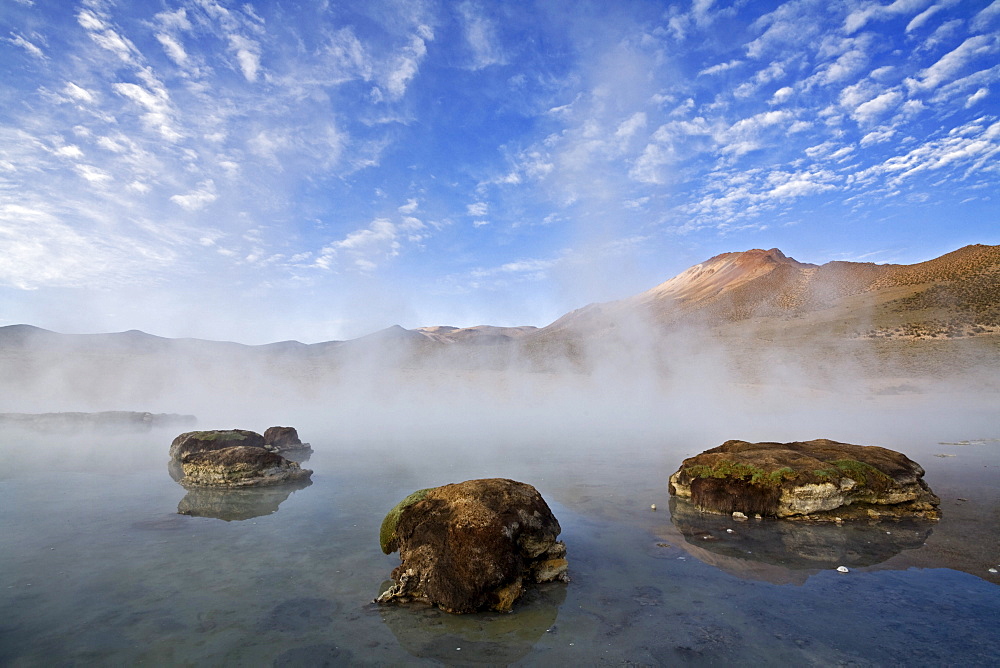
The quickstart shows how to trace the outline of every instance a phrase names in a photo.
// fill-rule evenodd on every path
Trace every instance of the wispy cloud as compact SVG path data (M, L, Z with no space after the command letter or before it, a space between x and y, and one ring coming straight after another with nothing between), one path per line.
M756 245L760 234L795 221L797 234L830 234L840 229L844 209L859 219L879 207L966 200L986 209L985 193L995 181L1000 2L941 0L784 1L767 5L696 0L645 12L633 3L594 3L572 7L462 2L319 3L288 13L277 5L178 0L155 6L80 0L61 13L43 3L8 3L0 44L7 68L0 111L0 199L4 208L3 241L18 253L1 260L0 285L42 289L47 285L149 284L165 279L192 284L207 270L263 295L279 284L322 286L333 295L345 279L376 282L390 276L449 276L490 289L514 289L555 277L585 253L566 249L568 238L604 250L641 242L665 254L680 233L693 248L721 235ZM418 291L416 279L391 289Z
M46 61L47 57L41 48L20 34L11 33L10 37L3 39L7 42L26 51L30 55L40 60Z

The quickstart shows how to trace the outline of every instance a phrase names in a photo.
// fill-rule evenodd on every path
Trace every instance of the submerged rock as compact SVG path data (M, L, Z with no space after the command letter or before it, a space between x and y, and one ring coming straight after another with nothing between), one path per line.
M485 609L507 612L521 595L526 582L568 581L565 544L557 540L561 527L542 497L532 485L505 479L483 479L420 490L408 496L388 513L381 527L380 544L386 555L399 550L401 563L392 573L394 584L375 600L379 603L421 601L436 605L447 612L464 613Z
M311 449L310 443L303 443L298 436L297 431L294 427L273 426L264 431L263 437L265 445L264 447L273 452L283 452L292 450Z
M818 439L813 441L785 443L752 443L734 440L685 460L670 479L669 492L689 500L701 510L711 512L757 514L782 518L826 520L868 518L908 518L938 519L940 500L923 481L924 469L901 453L876 446L863 446Z
M221 449L187 454L181 460L184 476L180 481L181 485L190 486L238 487L269 485L298 481L309 477L313 471L305 469L277 454L268 451L261 447L243 446L238 445Z
M189 454L217 450L234 446L249 446L263 449L265 444L263 436L253 431L238 429L224 430L193 431L183 433L176 437L171 444L169 454L171 458L180 459Z

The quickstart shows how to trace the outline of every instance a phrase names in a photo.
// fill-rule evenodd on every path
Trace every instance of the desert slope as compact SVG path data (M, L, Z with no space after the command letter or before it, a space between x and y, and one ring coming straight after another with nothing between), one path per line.
M869 387L913 387L945 380L957 385L994 388L1000 378L1000 246L975 245L914 265L832 262L818 266L798 261L775 249L720 254L632 298L579 308L545 327L427 327L411 330L396 326L356 339L309 344L289 341L260 346L192 339L170 339L133 331L110 334L64 335L21 324L0 328L0 411L69 410L88 408L195 412L200 403L237 404L266 390L274 396L316 397L336 386L352 397L370 391L381 397L407 384L422 388L479 378L490 388L510 387L513 375L526 372L535 384L542 376L578 379L608 372L620 383L633 383L637 377L678 384L696 378L700 384L779 384L792 378L801 385L824 390L863 378ZM154 403L158 396L182 397L184 402Z
M923 263L900 265L834 261L819 266L796 261L776 249L720 254L639 295L615 302L593 304L566 315L542 330L542 334L563 331L582 335L615 326L618 321L638 315L661 327L695 323L714 327L753 318L786 320L839 308L844 312L833 318L865 313L874 327L900 326L908 313L913 330L951 324L959 326L952 335L983 334L1000 329L1000 246L971 245Z

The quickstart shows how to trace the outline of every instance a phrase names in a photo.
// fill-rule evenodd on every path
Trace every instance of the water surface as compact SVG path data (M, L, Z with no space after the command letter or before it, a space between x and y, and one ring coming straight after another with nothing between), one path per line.
M0 481L0 664L18 666L171 664L304 666L346 664L698 665L749 664L776 665L994 665L1000 653L1000 579L986 570L999 562L997 441L942 446L935 438L913 444L908 454L928 468L927 480L943 500L944 519L935 525L816 527L671 514L665 479L679 465L681 446L638 441L610 445L601 442L415 443L339 441L336 434L300 433L315 449L305 466L314 470L312 484L240 494L190 493L170 478L166 452L174 433L45 435L3 433L6 466ZM480 477L508 477L534 484L562 524L573 582L534 588L510 615L453 616L428 608L379 608L370 603L399 559L378 550L378 527L386 511L414 489ZM955 440L982 435L954 434Z

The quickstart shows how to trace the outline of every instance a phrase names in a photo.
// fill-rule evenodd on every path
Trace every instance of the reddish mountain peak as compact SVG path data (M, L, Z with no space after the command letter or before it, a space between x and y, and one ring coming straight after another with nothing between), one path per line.
M713 264L735 263L741 266L753 266L757 264L786 264L799 267L815 266L799 262L787 256L779 248L772 248L768 250L758 249L752 249L745 251L724 253L713 257L697 266L709 266Z
M784 255L777 247L769 250L756 249L740 252L723 253L692 267L640 296L644 299L658 299L667 297L681 301L695 301L707 299L769 273L778 267L784 265L799 269L811 268L816 265L801 263Z

